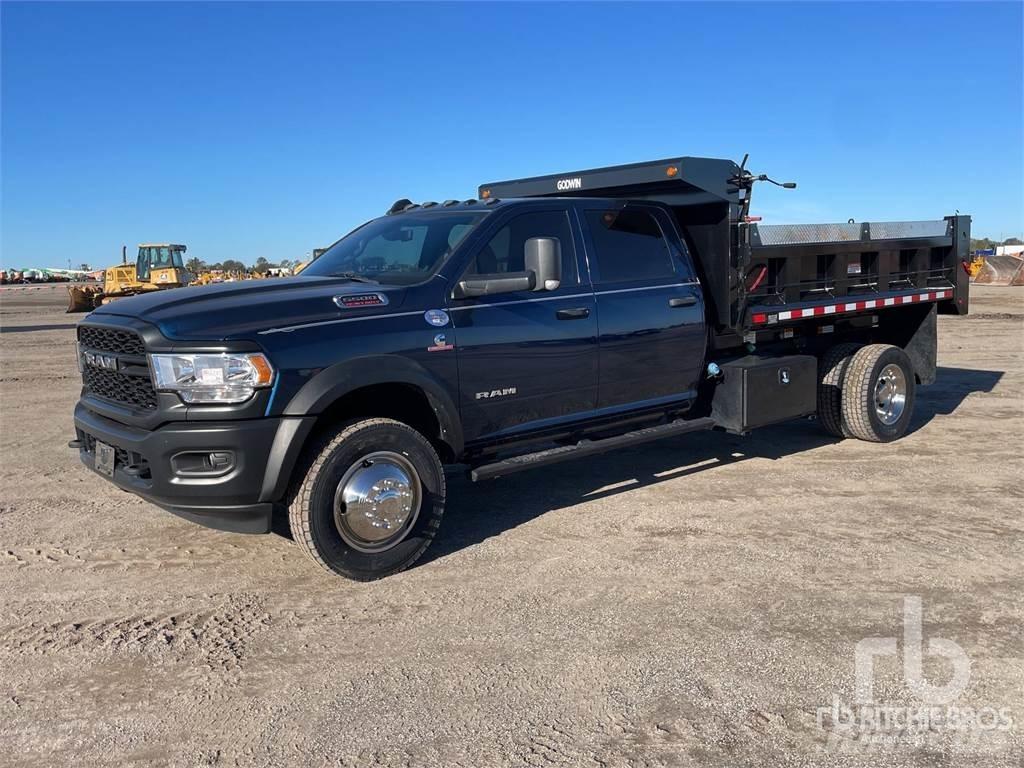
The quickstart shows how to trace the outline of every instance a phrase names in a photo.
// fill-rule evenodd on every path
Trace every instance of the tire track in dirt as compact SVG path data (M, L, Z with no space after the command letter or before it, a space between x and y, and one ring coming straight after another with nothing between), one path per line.
M251 595L229 596L217 606L203 610L188 610L120 616L82 617L68 621L54 622L33 621L0 628L0 655L39 655L84 653L165 655L176 661L201 662L210 671L238 671L250 640L270 623L270 616L265 610L261 599Z
M15 566L20 569L35 568L48 568L59 570L70 568L98 571L116 569L167 569L195 567L223 563L227 559L234 563L255 559L261 555L259 549L234 545L229 542L218 547L192 544L173 545L158 548L128 547L77 549L51 544L32 547L9 548L0 550L0 566Z

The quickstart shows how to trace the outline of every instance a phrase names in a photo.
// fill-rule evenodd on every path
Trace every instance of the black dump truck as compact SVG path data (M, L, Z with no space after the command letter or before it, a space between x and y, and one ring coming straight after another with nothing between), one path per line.
M677 158L481 185L475 199L415 203L404 199L336 242L297 277L179 289L124 299L91 312L76 329L83 388L74 414L76 447L85 466L122 488L195 522L231 531L269 533L275 511L286 514L299 547L326 569L361 581L394 573L414 563L437 534L446 500L445 467L463 466L474 482L672 435L716 429L741 434L762 426L814 415L829 434L885 443L907 431L918 385L932 384L936 374L936 315L967 313L970 218L959 214L932 221L760 226L750 214L751 187L769 179L727 159Z

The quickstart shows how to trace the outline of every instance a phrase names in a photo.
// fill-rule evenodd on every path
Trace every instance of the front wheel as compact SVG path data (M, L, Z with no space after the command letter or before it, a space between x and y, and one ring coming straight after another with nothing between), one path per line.
M916 379L911 361L902 349L891 345L875 344L861 348L854 354L848 365L842 387L842 426L852 436L866 441L887 442L898 439L907 431L911 419L916 393Z
M307 469L290 494L289 519L293 537L308 556L324 568L354 580L368 581L401 571L417 560L433 540L443 515L446 489L443 468L436 452L423 435L403 423L389 419L375 418L353 422L323 440L307 460Z

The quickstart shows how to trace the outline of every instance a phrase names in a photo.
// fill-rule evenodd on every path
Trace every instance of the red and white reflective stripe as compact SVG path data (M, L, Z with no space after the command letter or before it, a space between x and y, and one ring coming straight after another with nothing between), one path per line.
M818 316L848 313L914 303L934 301L952 298L953 292L950 288L938 291L929 291L903 295L881 299L873 299L824 305L800 309L785 310L774 313L760 312L754 313L752 318L754 324L763 324Z

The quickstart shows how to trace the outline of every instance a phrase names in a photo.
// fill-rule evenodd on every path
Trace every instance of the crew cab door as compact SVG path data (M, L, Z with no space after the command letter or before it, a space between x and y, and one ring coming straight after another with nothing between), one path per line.
M534 237L558 238L561 254L562 274L559 286L553 290L526 290L469 298L450 298L449 307L457 341L461 415L467 444L483 438L538 430L564 418L592 413L597 400L597 328L594 298L581 263L582 246L566 205L553 204L516 213L514 209L491 225L490 231L456 275L453 285L466 277L513 273L523 271L525 242Z
M702 293L687 254L668 215L659 207L633 203L612 205L595 202L591 204L581 203L579 209L586 235L587 250L596 300L599 331L599 362L600 374L598 409L611 411L687 401L694 397L705 353L706 339Z

